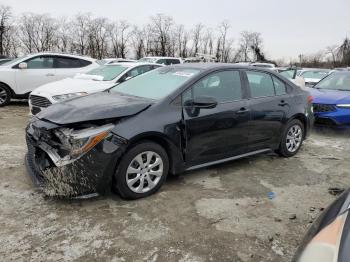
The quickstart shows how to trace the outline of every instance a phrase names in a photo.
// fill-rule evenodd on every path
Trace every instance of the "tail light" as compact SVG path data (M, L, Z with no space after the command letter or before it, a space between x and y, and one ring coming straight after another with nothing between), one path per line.
M308 96L307 99L308 103L312 103L314 99L313 96Z

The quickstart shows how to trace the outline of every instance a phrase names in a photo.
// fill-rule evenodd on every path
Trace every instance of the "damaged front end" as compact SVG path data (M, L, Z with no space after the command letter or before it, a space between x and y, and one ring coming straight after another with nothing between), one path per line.
M28 149L28 153L26 157L26 164L28 172L32 177L35 183L43 190L46 195L62 197L77 197L97 193L104 193L109 187L118 160L126 148L127 142L124 138L118 136L111 131L116 124L110 123L97 124L87 123L62 126L43 120L33 118L26 130L26 137Z

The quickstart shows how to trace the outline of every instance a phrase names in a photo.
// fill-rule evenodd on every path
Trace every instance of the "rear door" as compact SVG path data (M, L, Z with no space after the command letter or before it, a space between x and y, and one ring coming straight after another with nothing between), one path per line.
M273 144L278 143L283 125L286 120L287 115L290 108L290 97L287 92L287 87L285 83L276 77L268 73L259 71L255 71L246 71L246 78L250 93L249 106L251 113L251 124L249 130L249 142L251 150L257 150L263 148L269 147Z
M89 61L77 58L64 56L55 56L55 61L54 65L56 69L56 80L60 80L69 77L71 77L78 73L87 71L90 64L91 66L91 62Z
M249 123L250 115L249 110L247 110L247 100L243 98L244 94L240 72L236 70L226 70L212 73L200 80L185 92L182 97L183 109L183 115L185 127L185 135L186 145L185 156L187 164L191 166L205 163L226 158L246 152L248 140L248 135L247 128ZM195 98L202 96L213 97L218 103L215 108L196 108L190 104Z

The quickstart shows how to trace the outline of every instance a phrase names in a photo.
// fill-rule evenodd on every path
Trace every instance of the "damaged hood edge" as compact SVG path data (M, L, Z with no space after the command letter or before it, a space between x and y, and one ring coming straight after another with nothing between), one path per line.
M37 116L39 119L48 121L55 124L62 125L98 120L109 119L115 119L135 115L145 110L155 102L149 99L129 96L117 93L101 92L82 97L76 98L52 105L38 114Z

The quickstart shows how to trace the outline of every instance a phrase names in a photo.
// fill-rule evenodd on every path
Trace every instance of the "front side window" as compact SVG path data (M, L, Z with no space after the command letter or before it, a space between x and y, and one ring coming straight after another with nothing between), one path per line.
M254 98L264 97L273 96L275 95L274 84L270 75L266 73L251 71L247 71L249 72L246 72L251 93L251 97Z
M167 59L167 65L180 64L180 61L177 59Z
M175 68L161 67L161 68L151 71L147 73L131 79L118 85L114 87L109 91L113 92L117 92L129 95L153 99L162 99L176 90L182 85L197 75L200 71L199 69L185 68Z
M197 82L191 89L184 93L183 98L184 103L189 99L194 99L197 97L205 96L214 98L218 102L225 102L234 101L242 99L242 93L240 75L239 71L223 71L219 72L213 73Z
M120 65L104 65L106 66L101 66L92 70L89 71L85 74L90 75L94 75L101 76L103 81L110 81L114 79L127 69L128 68Z
M54 58L51 56L40 56L33 58L26 61L28 70L29 69L50 69L54 67Z

